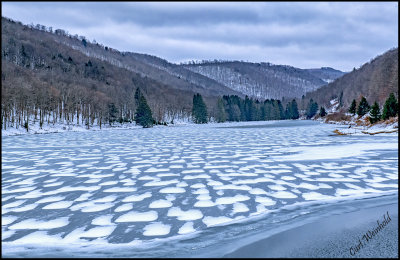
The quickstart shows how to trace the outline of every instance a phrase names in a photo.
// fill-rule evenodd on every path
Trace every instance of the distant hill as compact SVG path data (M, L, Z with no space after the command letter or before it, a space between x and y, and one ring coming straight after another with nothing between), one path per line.
M398 99L398 48L394 48L377 57L361 66L359 69L355 69L351 72L344 75L333 82L315 91L309 93L305 96L306 100L311 98L319 104L326 107L330 105L330 101L336 98L341 99L342 107L348 109L353 99L356 99L358 103L363 95L367 100L370 105L371 105L376 101L382 106L391 92L395 93L395 95Z
M309 69L305 69L305 71L307 71L316 77L322 79L324 82L329 83L333 82L333 81L347 73L328 67L323 67L321 68Z
M308 92L313 91L343 75L343 72L329 68L313 69L301 69L285 65L275 65L268 63L254 63L234 61L226 61L220 62L216 61L214 62L207 62L199 64L192 64L182 65L183 67L212 79L222 84L231 89L259 99L282 99L282 97L290 97L288 98L300 97Z

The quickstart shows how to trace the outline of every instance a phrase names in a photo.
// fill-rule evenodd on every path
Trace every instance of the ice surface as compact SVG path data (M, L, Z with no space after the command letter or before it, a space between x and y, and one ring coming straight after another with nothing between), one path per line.
M244 212L248 212L249 210L249 209L246 205L246 204L238 202L234 204L233 203L233 207L232 214Z
M8 225L12 223L19 218L15 216L2 216L1 223L2 221L2 225Z
M132 195L127 197L122 200L124 202L136 202L141 201L147 198L149 198L153 195L152 194L151 192L145 192L145 193L138 195Z
M172 206L172 203L170 201L166 200L157 200L152 202L151 202L149 206L149 208L167 208Z
M195 232L195 230L193 226L193 222L187 222L183 225L182 225L178 231L178 234L186 234L190 233Z
M267 206L271 206L276 204L276 201L275 201L268 197L258 196L256 196L255 201L262 204L262 205Z
M223 216L217 217L207 216L202 219L203 223L207 225L207 227L209 227L224 224L228 223L232 221L233 221L233 219L228 217Z
M360 143L356 144L346 144L325 146L321 147L320 146L312 147L308 146L304 147L288 148L284 152L295 152L298 154L284 156L280 156L272 157L275 159L290 161L311 160L335 159L339 159L349 157L353 157L362 155L367 154L371 154L371 151L378 150L383 150L387 149L390 150L397 149L397 143Z
M104 226L109 225L114 225L111 221L111 220L113 216L111 215L104 215L100 216L92 220L91 224L94 225Z
M151 210L153 211L143 212L139 212L133 211L126 213L123 215L122 215L115 220L115 222L144 222L153 221L157 219L158 218L158 214L157 211Z
M68 217L62 217L60 218L46 221L42 221L34 219L26 219L22 221L9 226L9 229L23 229L21 230L28 229L50 229L57 228L65 226L69 224Z
M243 195L237 195L233 197L221 197L216 199L216 204L222 204L220 205L229 204L233 204L237 202L249 200L250 198L249 196Z
M61 201L59 202L55 202L47 205L42 208L44 209L64 209L69 207L74 203L71 201Z
M127 203L122 205L121 205L114 210L116 212L121 212L131 210L133 208L133 204L131 203Z
M146 236L159 236L166 235L170 233L171 226L160 223L153 223L148 225L147 224L144 228L144 232L143 235Z
M103 190L103 192L113 193L120 192L124 192L122 193L128 192L132 192L136 191L136 188L130 187L114 187L107 189Z
M27 201L25 200L19 200L15 201L11 203L6 203L2 205L2 209L17 207L21 205Z
M10 209L9 211L18 212L24 212L29 211L34 209L39 205L35 203L32 204L30 204L20 207L15 207Z
M117 130L25 136L5 136L2 141L2 242L8 243L1 249L10 251L15 244L21 244L24 251L31 251L24 244L39 242L43 247L61 243L66 249L71 245L90 245L101 244L101 248L118 245L144 245L148 242L156 244L168 239L194 233L200 244L204 243L203 234L208 234L208 227L233 223L239 220L245 224L249 216L276 221L281 207L297 206L293 210L318 201L326 203L363 197L378 197L398 190L398 157L397 136L356 136L346 137L330 136L335 126L297 120L280 122L250 122L162 127L147 129ZM103 256L110 257L125 250L107 250L113 254ZM166 252L161 245L155 252ZM225 228L218 228L218 232L225 234ZM280 124L291 125L295 128L285 126L273 127ZM253 127L256 123L268 127ZM243 223L243 232L248 227Z
M114 226L98 226L100 227L95 227L88 230L81 234L81 237L85 237L94 238L108 236L113 232L116 227Z
M305 192L307 193L303 193L302 195L305 200L319 200L332 199L336 197L320 194L322 193L312 192Z
M186 190L180 187L166 187L168 188L164 188L159 191L161 193L185 193Z
M277 192L271 193L271 197L272 196L276 198L286 198L289 199L298 197L294 194L288 191L279 191Z
M177 217L178 220L183 221L190 221L200 219L204 216L200 210L194 209L186 211L181 210L179 207L173 207L169 209L167 216L176 217Z
M82 212L96 212L105 210L110 208L114 206L114 204L112 203L91 203L91 205L86 206L81 209Z
M210 207L215 206L215 203L210 200L200 200L198 201L192 206L197 207Z
M36 231L18 239L14 241L14 243L19 244L33 244L38 243L38 241L43 244L51 244L58 243L62 240L61 239L59 235L53 236L48 235L46 231Z

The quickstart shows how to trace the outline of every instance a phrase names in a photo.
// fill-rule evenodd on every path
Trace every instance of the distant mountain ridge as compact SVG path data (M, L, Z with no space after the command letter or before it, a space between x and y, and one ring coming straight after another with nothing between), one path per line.
M340 71L326 68L316 69L301 69L285 65L273 65L269 63L256 63L233 61L226 61L222 62L209 62L201 64L194 64L180 65L192 71L213 79L231 89L259 99L282 99L282 97L290 97L288 98L300 97L308 92L313 91L343 75L345 73Z
M320 67L322 68L304 69L313 75L323 80L324 82L329 83L333 82L333 81L347 73L339 70L334 69L329 67Z

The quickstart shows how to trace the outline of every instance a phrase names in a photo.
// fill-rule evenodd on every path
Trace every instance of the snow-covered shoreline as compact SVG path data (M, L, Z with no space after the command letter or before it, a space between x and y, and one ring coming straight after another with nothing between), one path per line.
M7 136L23 135L40 134L58 133L67 132L75 132L98 131L120 130L129 129L142 129L142 126L138 125L134 123L122 123L124 124L115 123L111 126L107 125L103 125L101 130L99 126L93 126L88 129L84 125L68 124L56 124L44 125L41 130L38 123L35 125L30 125L29 131L22 127L16 129L12 127L7 128L6 130L1 129L2 137ZM271 124L280 120L258 121L250 121L230 122L218 123L213 120L203 125L212 126L224 127L229 126L254 125L266 124L265 123ZM196 127L200 124L196 124L187 119L187 120L174 121L174 124L162 125L154 125L153 128L178 127L187 126L191 126Z
M65 132L75 132L98 131L120 130L129 129L140 129L143 127L134 123L122 123L124 124L115 123L111 126L106 124L101 129L98 125L88 128L81 124L60 124L62 123L44 125L41 129L38 122L29 126L29 131L22 127L17 128L11 127L7 128L6 130L2 129L1 132L2 137L7 136L38 134L60 133ZM315 120L321 123L328 124L336 124L342 126L336 133L340 135L361 135L368 134L372 135L377 134L398 134L398 119L396 118L393 122L389 123L385 122L368 126L363 125L359 126L356 123L356 119L354 118L350 121L325 121L320 118ZM275 122L277 120L272 120L268 121L253 121L231 122L218 123L216 122L210 122L206 125L219 126L249 124L249 123L258 125L259 124L268 122L269 123ZM176 127L191 125L191 126L195 126L196 124L187 120L184 120L173 123L175 124L168 124L167 127ZM165 125L155 125L152 127L166 127ZM349 128L344 128L346 126Z
M343 127L334 131L337 135L366 135L364 134L373 135L379 134L392 135L398 135L398 117L371 125L367 123L365 123L367 119L365 118L357 119L353 116L350 121L328 121L323 123L342 125ZM361 121L364 124L360 124ZM346 126L348 128L343 128Z
M125 123L121 124L119 123L115 123L111 126L107 124L102 126L101 129L98 125L92 126L88 129L85 125L79 124L64 124L60 123L44 125L41 129L38 122L29 126L29 131L22 127L20 127L17 129L14 127L10 127L5 130L2 128L1 133L2 137L7 136L38 134L60 133L65 132L75 132L98 131L118 130L127 129L140 129L143 127L134 123ZM169 126L179 126L189 124L191 124L184 121L179 122L172 124L167 125ZM163 125L155 125L152 127L166 127Z

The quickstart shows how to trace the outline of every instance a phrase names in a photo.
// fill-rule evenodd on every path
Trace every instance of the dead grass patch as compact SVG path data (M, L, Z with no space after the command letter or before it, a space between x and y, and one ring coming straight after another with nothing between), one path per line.
M337 129L336 128L333 132L338 135L348 135L348 134L341 132Z

